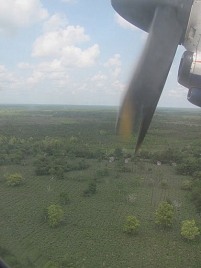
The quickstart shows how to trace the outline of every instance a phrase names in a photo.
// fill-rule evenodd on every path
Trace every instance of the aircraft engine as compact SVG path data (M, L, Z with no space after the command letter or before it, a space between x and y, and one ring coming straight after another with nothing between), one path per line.
M187 98L189 102L200 107L201 107L201 53L194 53L189 51L185 51L182 57L179 68L178 75L178 82L185 87L187 87L189 90Z

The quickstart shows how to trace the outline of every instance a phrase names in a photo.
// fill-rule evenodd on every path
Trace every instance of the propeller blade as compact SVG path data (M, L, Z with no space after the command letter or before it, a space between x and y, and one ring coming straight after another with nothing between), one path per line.
M127 136L131 134L133 130L136 130L138 121L141 121L139 130L139 134L135 151L137 153L146 135L166 80L179 43L182 36L183 30L177 19L177 14L174 8L165 6L161 6L156 8L154 16L149 31L149 35L144 50L138 63L137 67L129 85L119 112L117 123L117 129L121 135Z

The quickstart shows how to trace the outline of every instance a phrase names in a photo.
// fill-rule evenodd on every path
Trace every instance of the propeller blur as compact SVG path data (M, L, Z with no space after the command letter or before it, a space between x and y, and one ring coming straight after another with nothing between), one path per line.
M147 132L166 81L169 71L175 55L178 45L183 45L187 50L182 57L178 74L178 82L189 89L188 100L201 108L201 43L200 39L201 33L201 20L200 16L201 8L201 1L191 0L111 0L112 7L125 19L139 28L149 33L148 38L141 56L126 92L118 115L116 128L121 135L127 136L131 135L134 131L138 131L138 138L135 150L135 154L138 152ZM138 121L140 124L138 128Z

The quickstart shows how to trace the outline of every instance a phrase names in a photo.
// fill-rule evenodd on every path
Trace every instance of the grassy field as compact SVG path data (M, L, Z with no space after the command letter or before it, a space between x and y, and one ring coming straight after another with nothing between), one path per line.
M130 172L119 171L117 161L109 163L108 159L116 147L120 147L126 155L133 152L136 137L127 142L119 140L115 135L114 130L116 109L95 109L57 107L45 107L41 106L30 110L25 107L1 108L0 115L1 128L0 134L9 137L15 136L27 140L32 137L37 141L43 140L45 136L58 137L70 139L73 135L78 138L81 147L87 147L90 151L96 146L104 152L105 156L101 159L87 158L83 159L90 166L85 170L76 170L65 172L65 180L56 179L49 175L36 176L35 171L34 160L37 155L28 155L25 160L25 164L0 165L0 246L4 247L14 254L25 267L41 268L50 260L57 263L65 256L73 265L64 267L82 267L89 268L100 267L113 268L156 267L195 268L200 267L201 259L201 241L200 237L191 242L186 241L180 236L181 221L195 219L197 225L201 228L201 218L188 197L188 192L181 189L181 183L187 177L176 175L174 166L163 164L159 166L149 161L141 159L134 160L124 165ZM180 149L187 146L192 146L200 140L200 127L201 119L199 110L158 110L142 149L154 151L161 150L169 146ZM52 204L59 204L59 194L63 191L68 192L70 202L62 207L64 214L64 219L58 228L50 228L43 216L43 210ZM175 215L173 227L165 230L156 226L154 222L154 213L159 203L169 199L175 207ZM130 215L136 215L140 222L140 229L138 235L130 236L123 232L125 218ZM105 176L99 176L97 183L97 193L89 197L84 197L83 192L87 187L89 180L97 177L97 170L102 170L106 167L109 173ZM6 184L3 173L22 173L25 180L21 186L15 187L10 187ZM66 156L71 162L83 160L66 152ZM161 187L161 180L167 181L167 187ZM40 117L40 121L29 120L35 116Z

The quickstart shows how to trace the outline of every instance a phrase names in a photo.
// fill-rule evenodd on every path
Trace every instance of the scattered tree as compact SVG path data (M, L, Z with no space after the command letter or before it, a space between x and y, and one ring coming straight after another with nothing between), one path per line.
M14 174L7 175L6 177L7 185L12 186L17 186L21 184L23 184L21 183L25 180L24 179L22 175L18 173L14 173Z
M163 202L159 204L158 208L155 213L155 223L163 227L168 227L172 226L173 222L174 210L172 205L166 202Z
M181 230L181 234L185 239L190 240L194 240L196 236L198 236L200 234L199 229L200 228L196 227L195 222L194 220L185 220L187 221L183 221L182 224Z
M50 205L48 208L48 218L49 224L51 227L55 227L59 225L63 218L64 213L61 207L62 206L56 205Z
M126 223L123 229L125 233L130 234L136 234L138 232L140 225L139 220L134 216L128 216L126 219Z

